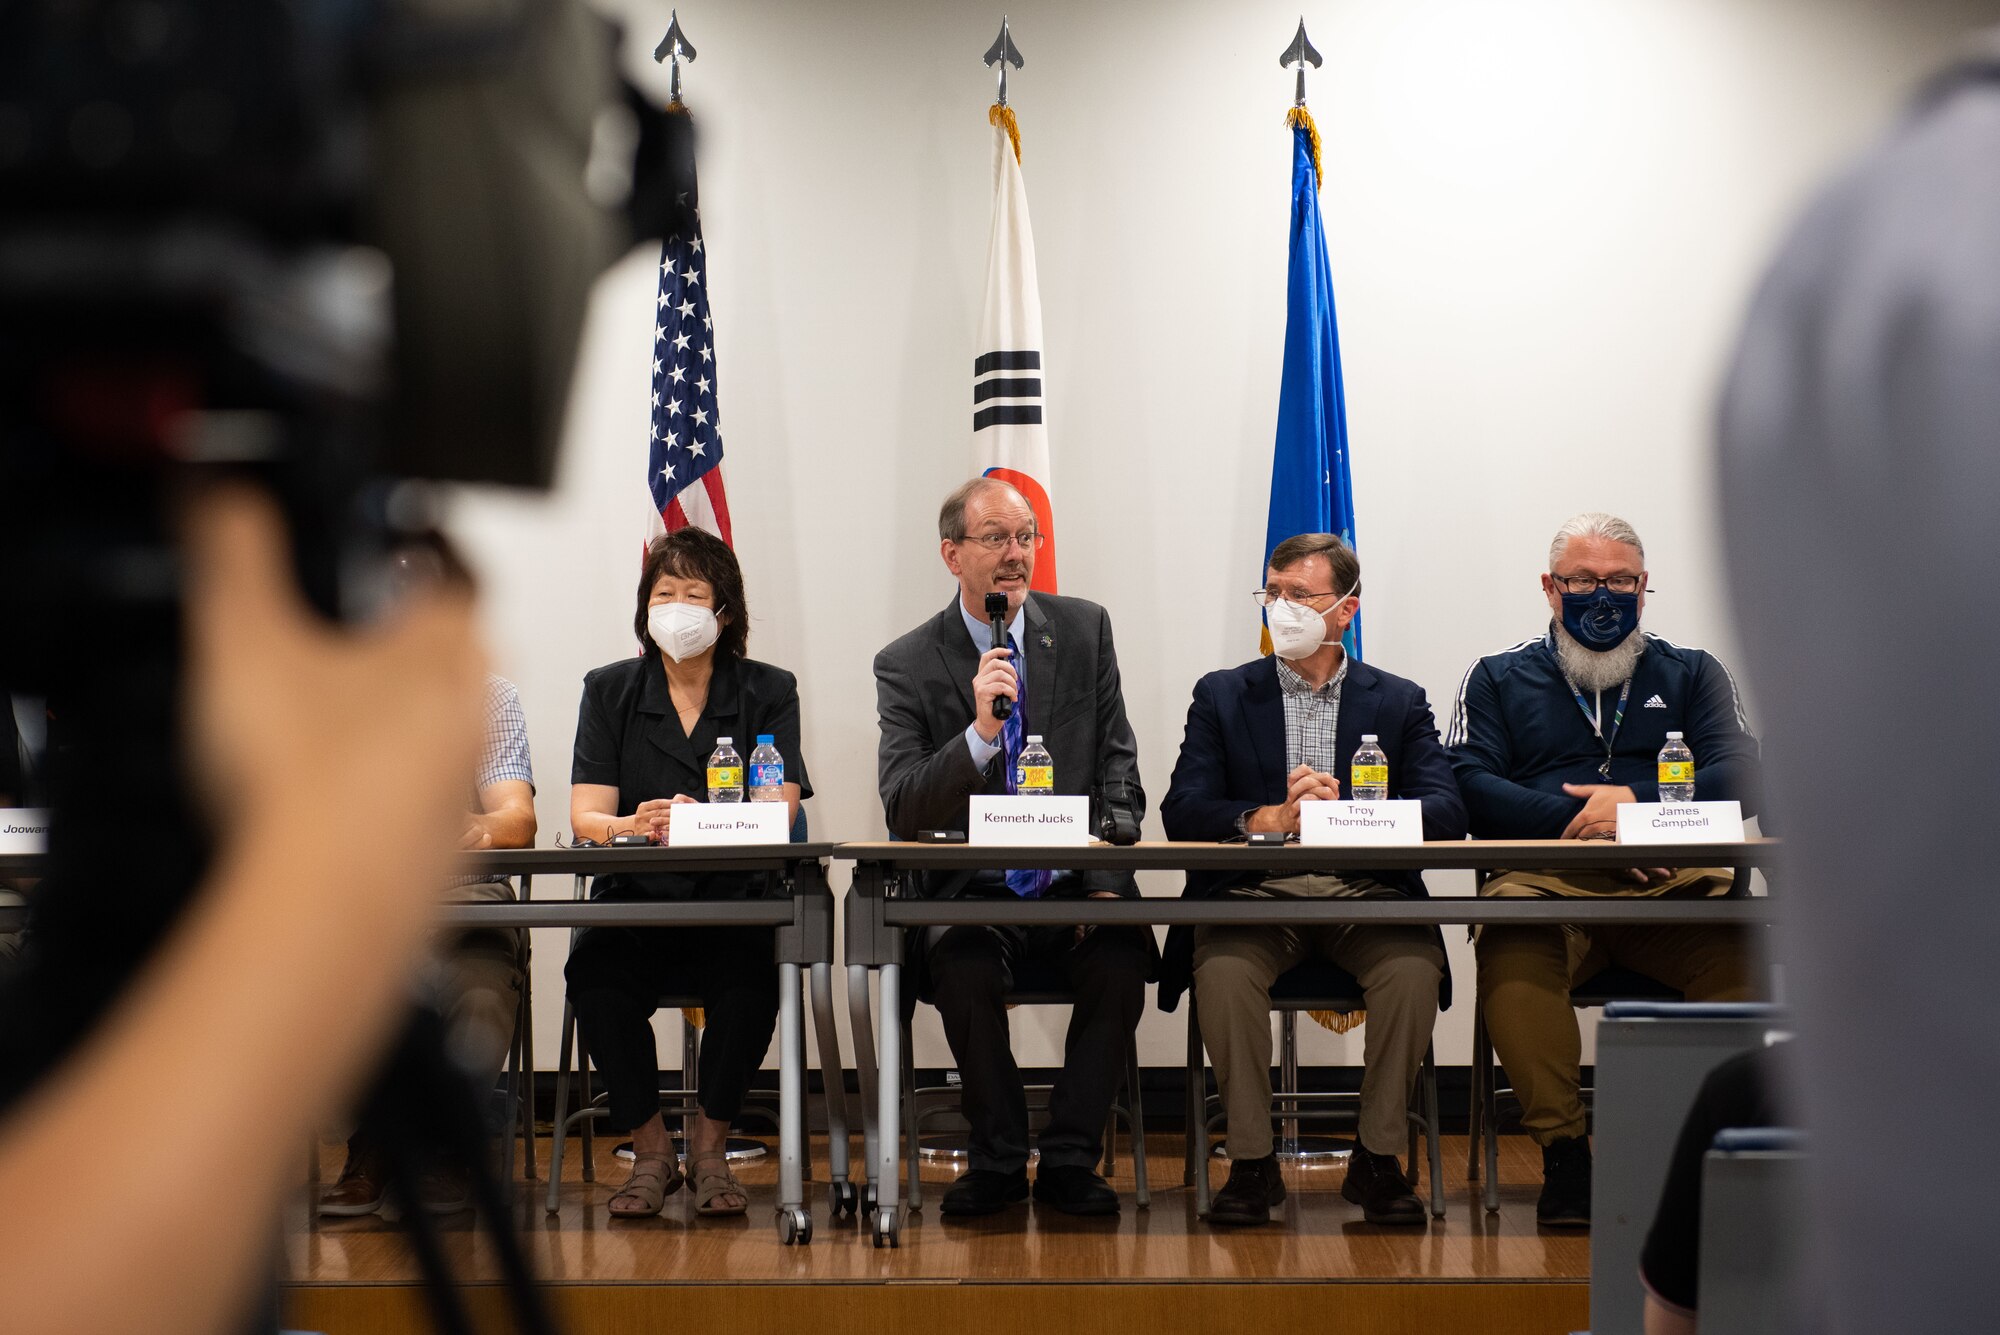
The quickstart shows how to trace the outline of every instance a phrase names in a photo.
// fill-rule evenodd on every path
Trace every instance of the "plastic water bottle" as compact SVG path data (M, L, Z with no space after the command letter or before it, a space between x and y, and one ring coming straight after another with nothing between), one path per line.
M1388 783L1387 755L1379 745L1377 735L1364 734L1351 762L1349 796L1356 801L1383 801L1387 799Z
M780 802L784 800L784 767L782 757L774 744L774 735L762 734L756 737L757 743L749 758L749 800L753 802Z
M1048 796L1054 793L1053 760L1040 735L1029 735L1018 758L1015 773L1015 787L1018 795Z
M1695 796L1695 767L1691 750L1682 739L1682 732L1668 731L1665 745L1658 754L1658 785L1660 800L1664 803L1691 803Z
M741 802L744 798L743 762L730 737L718 737L716 749L708 759L706 776L708 800L713 803Z

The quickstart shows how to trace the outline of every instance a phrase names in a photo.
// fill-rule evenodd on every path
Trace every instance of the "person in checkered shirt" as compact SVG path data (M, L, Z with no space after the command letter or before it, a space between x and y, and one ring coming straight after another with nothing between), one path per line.
M511 1045L528 957L527 933L517 929L482 929L439 942L426 983L432 1000L445 1020L450 1052L479 1089L491 1089L502 1071ZM481 762L469 793L470 807L461 845L467 849L532 847L537 829L528 735L517 688L508 679L487 675L486 730ZM320 1196L319 1213L336 1218L374 1213L384 1202L384 1171L373 1145L359 1132L349 1138L347 1160L339 1179ZM433 1171L420 1183L420 1207L447 1214L469 1207L468 1184L454 1175ZM515 899L513 886L505 881L459 883L445 891L448 902L477 902Z

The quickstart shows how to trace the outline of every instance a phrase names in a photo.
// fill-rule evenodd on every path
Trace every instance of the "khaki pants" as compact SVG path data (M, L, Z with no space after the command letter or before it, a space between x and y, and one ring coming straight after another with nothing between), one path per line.
M1477 935L1478 993L1493 1048L1523 1108L1523 1126L1538 1145L1585 1134L1586 1122L1580 1095L1580 1028L1569 998L1572 986L1615 964L1681 991L1690 1002L1750 1001L1760 997L1749 934L1742 929L1722 926L1585 928L1566 926L1487 926ZM1633 892L1604 874L1512 873L1490 880L1481 892L1508 898ZM1728 872L1688 868L1661 888L1675 897L1718 893L1728 886Z
M1407 1145L1409 1101L1436 1019L1445 959L1437 935L1427 928L1333 926L1322 928L1212 927L1197 931L1194 960L1201 1033L1217 1076L1227 1120L1227 1146L1232 1161L1261 1158L1273 1152L1270 985L1283 973L1310 956L1325 958L1354 975L1362 985L1366 1007L1359 1140L1372 1153L1396 1155Z
M457 1063L483 1090L492 1088L506 1064L512 1042L527 957L526 932L518 929L481 929L439 939L430 976L432 997L444 1021L450 1051ZM504 881L456 886L445 892L449 903L510 902L516 898L512 886Z

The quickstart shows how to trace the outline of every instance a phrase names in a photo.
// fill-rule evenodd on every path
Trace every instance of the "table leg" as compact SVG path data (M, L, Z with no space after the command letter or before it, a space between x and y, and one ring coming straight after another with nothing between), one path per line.
M802 1152L804 1134L803 1091L805 1064L802 1014L802 978L799 964L781 961L780 966L780 1176L777 1226L781 1241L805 1243L811 1239L811 1219L804 1207Z
M874 1173L877 1201L875 1241L877 1246L897 1246L900 1229L897 1152L900 1135L901 1008L900 1001L901 965L887 962L880 966L880 1013L877 1019L877 1119L879 1140Z

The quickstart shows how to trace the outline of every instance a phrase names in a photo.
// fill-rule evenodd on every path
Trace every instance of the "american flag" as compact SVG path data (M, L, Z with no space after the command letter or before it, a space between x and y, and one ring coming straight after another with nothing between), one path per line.
M721 466L723 446L719 429L712 324L707 293L706 255L697 212L689 234L669 236L663 246L652 355L651 435L647 476L655 518L651 534L693 526L705 529L734 546Z

